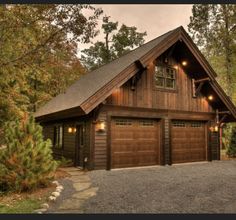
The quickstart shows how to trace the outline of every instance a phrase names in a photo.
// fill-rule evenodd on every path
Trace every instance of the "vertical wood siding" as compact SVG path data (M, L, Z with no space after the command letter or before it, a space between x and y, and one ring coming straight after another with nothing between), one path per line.
M109 97L108 102L110 104L123 106L140 107L159 109L163 109L180 110L198 112L213 112L212 107L208 103L206 99L201 95L196 98L192 98L192 83L191 79L183 70L180 65L177 71L176 82L177 87L176 91L164 90L155 88L154 83L154 71L155 65L151 62L148 69L142 73L141 77L137 83L136 88L133 92L131 88L130 82L125 83L122 87L119 88ZM172 60L170 64L174 66L175 62L172 58Z
M74 127L76 123L80 123L84 125L84 147L83 145L80 151L80 162L82 162L85 156L86 157L90 160L90 138L91 132L90 134L91 129L90 128L91 120L74 120L74 121L52 122L53 123L44 124L43 127L43 132L44 138L45 140L49 138L52 142L53 145L54 131L54 126L59 123L59 124L63 124L63 148L61 149L55 148L52 146L53 153L56 159L62 156L68 159L75 160L75 142L76 134L67 132L69 127ZM79 164L82 166L82 163Z
M95 131L94 152L94 168L97 169L106 169L107 159L107 124L106 122L105 130L104 132L98 131L96 131L96 126L94 127ZM107 116L106 112L100 112L98 118L98 120L102 120L106 121Z

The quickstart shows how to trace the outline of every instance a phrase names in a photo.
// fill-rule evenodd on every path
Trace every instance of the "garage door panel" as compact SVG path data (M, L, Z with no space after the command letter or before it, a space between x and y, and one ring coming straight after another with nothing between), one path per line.
M203 122L189 121L175 121L173 122L172 123L171 139L172 155L172 163L177 163L190 162L201 161L206 160L206 147L205 126Z
M158 122L154 120L134 119L125 119L119 118L117 123L115 118L112 121L111 132L111 136L112 164L112 168L123 167L128 167L137 166L159 164L159 142L158 138L160 134L159 135L159 130ZM127 121L131 122L128 124L125 122Z

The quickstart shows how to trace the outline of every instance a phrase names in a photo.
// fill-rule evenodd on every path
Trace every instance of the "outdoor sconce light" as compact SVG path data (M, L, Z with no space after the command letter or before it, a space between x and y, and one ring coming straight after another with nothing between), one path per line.
M185 61L182 61L182 65L185 66L187 66L187 61L183 60Z
M100 132L105 131L105 121L101 120L99 120L96 125L96 130L98 131L102 131Z
M76 133L77 130L76 127L69 127L68 129L68 133Z
M218 128L217 124L214 128L214 131L217 132L218 132Z
M219 129L217 125L213 126L211 126L210 129L211 132L218 132Z
M213 96L211 95L209 95L208 98L208 100L212 101L213 100Z
M72 133L73 132L73 128L71 127L68 128L68 133Z

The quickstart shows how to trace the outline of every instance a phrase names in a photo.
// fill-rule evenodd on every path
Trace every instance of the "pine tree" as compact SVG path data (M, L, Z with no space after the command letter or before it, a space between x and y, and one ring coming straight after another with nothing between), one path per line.
M136 27L134 26L129 27L124 24L118 29L119 23L110 21L110 16L104 16L103 21L102 28L104 36L104 41L98 41L88 48L81 51L82 52L81 59L82 63L90 70L93 70L117 58L118 58L127 53L136 47L141 45L145 42L144 37L148 34L145 32L138 32Z
M227 155L231 157L236 157L236 127L233 127L232 130L231 134L231 138L227 151Z
M42 133L42 127L35 123L33 116L27 116L26 113L21 121L17 121L7 122L4 128L4 132L6 148L1 150L0 151L0 191L6 190L9 191L17 191L19 192L34 189L38 187L46 186L53 177L54 176L54 172L58 164L53 160L50 140L44 141Z
M236 5L230 4L197 4L193 6L192 11L192 15L190 18L190 22L188 26L188 29L193 38L195 42L200 48L203 53L216 71L218 75L217 79L228 95L236 102L235 96L234 96L236 89L236 73L235 69L236 65L235 59L236 47Z

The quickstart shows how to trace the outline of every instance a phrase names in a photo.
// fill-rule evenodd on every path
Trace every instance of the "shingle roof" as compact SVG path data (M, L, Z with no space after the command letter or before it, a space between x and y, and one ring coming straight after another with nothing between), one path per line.
M158 37L139 47L135 49L123 56L107 64L102 66L95 70L90 72L83 76L68 88L64 93L59 95L55 97L43 106L37 110L37 111L34 115L36 118L42 116L54 113L73 108L78 107L84 102L101 88L109 82L121 72L131 64L138 60L156 46L162 42L172 33L178 29L178 28L170 31Z

